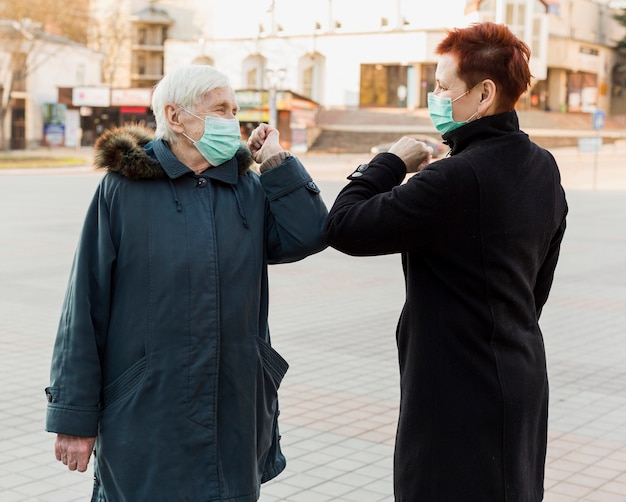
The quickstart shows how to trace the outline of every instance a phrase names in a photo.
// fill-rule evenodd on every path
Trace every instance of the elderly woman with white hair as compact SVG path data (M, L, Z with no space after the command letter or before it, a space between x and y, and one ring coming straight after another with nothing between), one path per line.
M71 470L85 471L94 452L94 501L257 501L261 483L277 476L286 466L279 442L277 389L289 365L271 346L268 325L268 264L296 261L324 249L322 230L327 213L318 188L297 158L280 148L277 130L263 124L253 131L247 147L241 143L235 93L224 76L209 65L182 67L166 75L154 90L152 103L157 125L156 132L137 125L106 131L96 144L95 165L106 171L89 207L72 268L52 358L46 429L57 434L54 454ZM250 169L254 160L260 164L260 175Z

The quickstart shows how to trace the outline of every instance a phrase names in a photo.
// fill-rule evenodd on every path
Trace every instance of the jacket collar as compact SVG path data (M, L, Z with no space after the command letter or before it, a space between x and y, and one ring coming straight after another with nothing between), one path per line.
M447 133L443 135L444 143L450 147L450 155L454 155L459 153L475 142L508 134L513 132L524 133L520 130L517 113L514 110L509 112L483 117Z
M99 137L94 146L94 167L117 173L131 179L147 179L166 178L175 179L185 175L193 174L192 170L177 159L171 151L167 142L161 139L154 139L154 130L138 125L130 125L107 130ZM238 176L248 171L253 162L251 152L242 144L233 158L218 167L211 167L200 175L231 184L237 183Z
M175 179L188 174L195 174L190 168L178 160L170 149L168 143L161 139L154 139L151 146L157 160L169 178ZM239 175L238 166L237 155L219 166L209 168L196 176L209 178L230 184L236 184ZM146 148L150 148L149 144Z

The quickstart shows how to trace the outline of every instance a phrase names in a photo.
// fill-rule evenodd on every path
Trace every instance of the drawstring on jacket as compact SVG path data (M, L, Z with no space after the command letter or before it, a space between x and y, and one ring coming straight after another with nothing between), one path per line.
M178 198L178 196L173 182L171 178L169 178L169 182L173 197L174 201L176 205L176 211L178 212L182 212L182 204Z
M239 214L242 220L244 228L248 229L249 225L248 221L242 201L240 197L237 189L235 185L231 185L231 188L234 194ZM182 212L182 204L179 199L176 190L175 186L171 178L169 182L173 198L176 205L176 212Z
M243 224L246 229L250 228L249 227L248 221L245 212L242 201L241 200L235 185L231 185L231 187L235 196L239 213L242 219Z

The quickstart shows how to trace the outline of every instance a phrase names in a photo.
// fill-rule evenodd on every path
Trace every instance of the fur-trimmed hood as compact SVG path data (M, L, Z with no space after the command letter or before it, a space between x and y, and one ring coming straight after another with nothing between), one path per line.
M149 155L144 147L154 139L154 131L146 126L140 125L127 125L106 130L97 140L95 144L94 166L99 169L103 169L120 174L130 179L148 179L163 178L167 176L165 172L156 159ZM248 148L242 144L235 155L240 175L248 171L253 162L252 156Z

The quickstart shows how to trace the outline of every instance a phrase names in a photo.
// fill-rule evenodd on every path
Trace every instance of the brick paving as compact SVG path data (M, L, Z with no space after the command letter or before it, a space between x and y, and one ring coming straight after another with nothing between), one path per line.
M301 262L270 268L272 342L292 365L280 390L283 445L289 464L284 474L262 487L261 502L375 502L392 500L392 456L399 395L394 330L402 303L403 287L399 256L352 258L330 249ZM569 225L552 293L542 318L551 384L550 421L545 501L626 502L626 229L626 145L616 143L598 154L580 153L574 149L555 149L570 202ZM53 458L53 436L42 431L46 404L43 389L47 384L50 355L71 259L86 206L100 175L87 168L0 171L0 427L0 501L67 502L88 500L91 492L91 473L71 473ZM322 189L325 200L331 204L352 168L368 156L319 154L301 156Z

